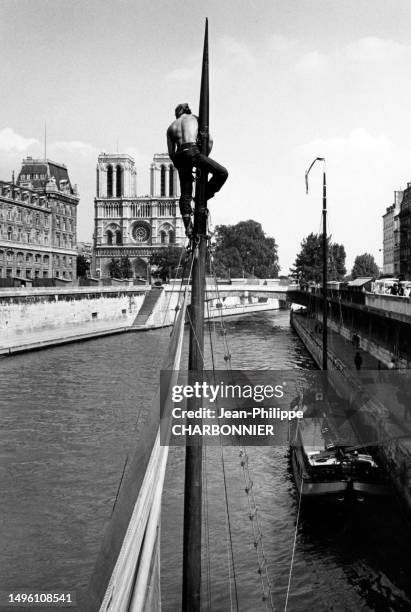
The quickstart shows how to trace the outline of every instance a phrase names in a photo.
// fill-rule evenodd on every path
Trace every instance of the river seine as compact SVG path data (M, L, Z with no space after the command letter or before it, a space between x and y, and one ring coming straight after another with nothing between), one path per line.
M142 333L119 335L4 359L0 363L1 396L0 483L3 498L0 507L0 591L76 591L79 603L89 581L126 461L133 453L140 412L150 405L158 379L157 372L168 343L170 329ZM260 532L256 549L239 450L233 447L223 448L232 548L227 548L227 526L221 451L218 447L207 447L207 477L204 539L203 610L227 611L239 609L244 612L271 610L270 596L276 610L284 610L294 539L298 500L290 469L287 447L255 447L247 449L249 471L258 512ZM288 611L323 611L411 610L411 537L409 524L395 499L390 502L343 507L302 509L298 528L288 604ZM289 325L289 312L273 311L225 321L233 369L314 369L314 363ZM163 611L170 612L180 610L183 509L184 448L170 448L163 501L161 555ZM223 335L212 325L215 367L225 369ZM267 568L271 593L259 572L259 567Z

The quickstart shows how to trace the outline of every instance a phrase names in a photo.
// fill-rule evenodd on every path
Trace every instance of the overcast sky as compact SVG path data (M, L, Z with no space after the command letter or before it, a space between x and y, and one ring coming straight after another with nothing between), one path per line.
M138 170L138 194L148 193L149 165L153 154L166 151L165 133L177 103L187 101L197 110L198 102L204 18L209 17L210 41L211 132L214 138L213 156L230 170L229 182L210 204L212 223L233 223L251 218L261 222L266 233L277 239L282 272L287 274L304 236L321 229L321 164L312 171L309 196L305 196L304 173L315 156L326 156L330 229L334 241L345 244L349 269L358 253L371 252L382 265L382 215L393 200L393 190L403 188L411 178L411 44L409 34L411 7L409 0L253 0L0 0L0 73L1 93L0 136L0 179L10 180L12 168L18 172L23 156L43 157L43 121L47 121L48 157L67 165L72 182L78 184L80 194L78 240L92 240L96 161L100 151L128 153L134 156Z

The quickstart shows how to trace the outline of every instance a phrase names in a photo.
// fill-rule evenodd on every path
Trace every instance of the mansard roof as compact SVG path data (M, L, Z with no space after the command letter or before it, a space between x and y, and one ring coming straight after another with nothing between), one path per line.
M17 181L18 183L30 180L34 189L43 189L51 178L54 178L58 189L60 189L60 181L67 181L70 193L75 194L71 184L67 169L65 165L54 162L48 159L38 160L29 157L23 160L21 169ZM26 175L34 175L34 174L46 176L43 178L34 178L26 179Z

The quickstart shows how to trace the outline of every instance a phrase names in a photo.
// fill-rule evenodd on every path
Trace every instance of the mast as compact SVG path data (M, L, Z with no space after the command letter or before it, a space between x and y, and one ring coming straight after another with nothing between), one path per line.
M202 520L202 443L199 435L193 445L186 448L184 514L183 581L182 608L184 612L196 612L200 610L201 586L201 542ZM197 171L194 216L193 247L193 259L190 316L191 320L189 348L189 374L197 378L204 368L204 314L207 235L207 211L206 193L207 173ZM198 126L201 139L201 152L208 156L209 126L209 84L208 61L208 20L206 18L204 40ZM196 400L189 400L188 409L196 409Z
M327 319L328 315L327 304L327 270L328 254L327 231L327 225L326 221L327 215L327 205L326 182L326 175L325 166L324 164L323 177L323 207L322 211L323 229L323 318L322 341L322 369L327 371L327 331L328 323Z

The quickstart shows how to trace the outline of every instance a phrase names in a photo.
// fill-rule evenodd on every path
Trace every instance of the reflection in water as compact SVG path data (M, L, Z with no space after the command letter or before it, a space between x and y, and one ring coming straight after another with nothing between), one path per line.
M115 336L1 360L0 365L1 388L0 475L2 502L0 509L0 582L4 591L22 588L76 590L80 596L89 579L112 507L125 462L138 443L139 412L149 406L158 382L158 369L170 336L167 329L145 333ZM409 530L395 502L382 507L379 503L350 509L304 508L299 528L289 604L289 611L355 610L411 610ZM297 497L290 472L288 448L254 447L249 449L250 466L262 529L263 539L276 610L284 608L297 510ZM233 369L312 369L314 365L297 336L289 329L288 312L270 312L226 321ZM241 612L265 610L262 593L238 449L226 446L224 452L238 594ZM163 505L161 562L164 611L180 610L184 449L172 448L170 454ZM218 612L230 609L225 516L220 448L207 448L207 495L209 547L212 609ZM224 353L218 327L212 324L217 367L225 370ZM203 576L208 575L205 561Z

